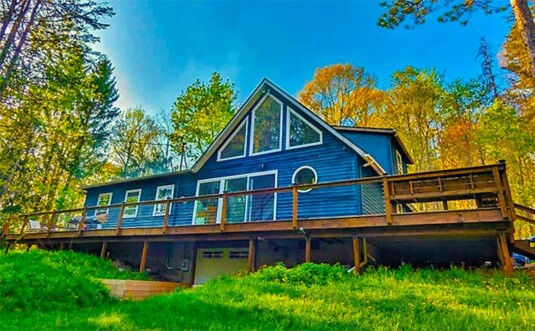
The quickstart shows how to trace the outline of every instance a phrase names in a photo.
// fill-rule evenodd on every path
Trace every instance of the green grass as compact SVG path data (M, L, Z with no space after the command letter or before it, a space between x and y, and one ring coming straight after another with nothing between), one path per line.
M81 308L61 307L51 311L38 309L18 311L0 310L0 329L15 330L180 330L188 329L205 330L302 330L306 329L327 330L505 330L513 329L526 330L535 329L535 287L532 281L526 274L516 272L515 277L508 278L495 271L470 271L455 269L441 271L425 270L412 270L409 266L394 270L383 268L368 271L360 276L352 276L340 268L321 265L306 264L292 269L276 266L243 277L224 277L197 288L178 291L172 294L151 298L141 302L121 302L109 300L94 306Z

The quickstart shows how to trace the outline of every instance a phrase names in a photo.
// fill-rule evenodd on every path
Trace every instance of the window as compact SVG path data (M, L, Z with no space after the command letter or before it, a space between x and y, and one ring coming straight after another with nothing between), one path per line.
M248 259L249 254L248 251L241 251L237 250L239 251L230 251L229 254L229 258L232 259Z
M141 193L141 189L137 189L135 190L130 190L126 191L124 202L127 203L135 203L139 202ZM138 208L138 206L125 206L123 214L124 219L125 218L133 218L137 216Z
M396 160L397 174L403 174L404 172L403 162L402 157L399 151L397 149L396 152Z
M317 183L317 175L316 171L312 168L308 166L304 166L299 168L294 172L292 179L292 183L296 185L313 184ZM304 193L311 191L311 189L302 189L304 190L299 190L299 192Z
M260 106L253 111L252 139L251 143L252 155L257 154L262 154L281 150L281 126L282 122L281 118L282 114L282 103L268 95L263 100L260 104Z
M97 206L99 207L103 206L107 206L111 204L112 197L112 193L111 192L109 193L105 193L99 194L97 202ZM95 209L95 216L102 214L108 214L109 210L108 208L103 208L99 209Z
M220 149L218 156L218 160L228 160L233 159L240 158L245 156L245 145L247 130L247 124L248 118L246 118L233 135L229 139L225 145Z
M161 200L172 199L173 197L174 189L174 185L168 185L164 186L161 186L157 187L157 190L155 200ZM156 204L154 207L153 216L160 216L165 214L166 204L164 203L162 204Z
M264 193L266 194L244 195L228 196L227 199L225 219L227 223L238 223L250 221L266 221L275 219L276 193ZM197 196L213 195L218 194L270 188L276 187L277 177L277 171L262 172L230 177L224 178L217 178L199 181L197 188ZM192 224L214 224L221 222L222 206L222 198L218 197L210 197L201 199L195 201L193 220Z
M316 128L302 117L290 109L288 109L287 126L287 135L286 148L289 149L314 145L322 144L322 132Z
M216 259L223 258L223 251L203 251L202 254L202 258L207 259Z

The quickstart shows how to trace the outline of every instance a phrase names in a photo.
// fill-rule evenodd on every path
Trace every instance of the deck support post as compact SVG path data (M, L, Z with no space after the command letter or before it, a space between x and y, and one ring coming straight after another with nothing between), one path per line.
M256 248L256 240L255 238L251 238L249 239L248 256L248 269L250 272L254 272L255 270L255 262Z
M100 255L100 258L103 259L106 257L107 252L108 242L106 241L105 240L102 244Z
M359 274L360 272L361 265L360 254L360 239L358 236L354 235L352 238L353 248L354 268L353 270L355 274Z
M311 262L311 237L307 235L305 238L305 262L307 263Z
M147 240L146 239L143 243L143 247L141 257L139 272L144 272L146 268L146 264L149 247L149 241Z
M7 254L9 253L9 250L11 246L11 243L6 243L5 249L4 253Z
M61 242L59 248L60 251L64 250L65 246L65 243L63 242Z
M27 244L26 247L26 252L29 252L31 248L33 245L31 244Z
M506 237L505 233L502 232L497 234L497 236L498 256L503 268L505 274L509 276L511 276L513 272L513 267L511 254L510 254Z

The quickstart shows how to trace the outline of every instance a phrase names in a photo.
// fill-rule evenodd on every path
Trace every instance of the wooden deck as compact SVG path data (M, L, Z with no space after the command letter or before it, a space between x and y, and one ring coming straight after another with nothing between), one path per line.
M215 241L273 239L304 239L308 242L312 238L353 238L355 251L361 250L362 238L376 238L378 242L392 242L393 237L410 244L411 240L415 243L424 238L437 238L454 241L479 239L494 244L493 252L510 270L510 248L513 244L514 223L519 213L521 219L530 218L518 210L525 207L514 205L507 178L505 162L492 165L403 175L371 177L353 180L221 194L199 197L191 197L159 201L144 201L137 203L110 205L106 208L120 208L117 226L111 229L84 229L88 213L98 207L88 207L63 211L42 212L19 216L3 228L2 235L8 244L20 243L32 245L69 245L73 243L103 243L103 252L108 242L143 242L148 247L148 242L175 241ZM354 185L359 186L372 184L380 187L383 193L380 201L385 213L370 215L348 215L317 219L300 217L299 200L299 190L305 189L324 190L328 194L328 188ZM160 226L141 228L123 228L122 217L125 207L160 204L165 203L168 215L171 204L194 201L207 198L222 199L222 216L219 224L176 226L169 225L169 217L165 216ZM272 221L235 223L226 223L226 205L229 198L269 193L282 194L292 194L292 219ZM37 217L45 220L46 228L29 230L29 220ZM80 223L75 227L69 227L65 220L76 213L80 214Z

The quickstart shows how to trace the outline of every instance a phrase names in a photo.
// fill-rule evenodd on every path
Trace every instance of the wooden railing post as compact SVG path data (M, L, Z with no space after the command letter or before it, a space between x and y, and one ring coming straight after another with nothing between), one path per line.
M47 224L47 238L50 238L50 235L52 227L52 226L56 227L55 226L56 221L55 223L56 213L58 213L54 210Z
M498 201L501 212L503 218L505 218L509 219L509 215L507 209L507 204L504 193L504 189L498 167L493 165L492 169L494 180L495 180L498 197Z
M20 233L21 236L24 235L24 231L29 221L29 219L28 215L24 215L23 218L23 220Z
M385 209L385 213L387 224L392 224L392 207L390 197L390 192L388 179L386 174L383 174L383 185L384 197Z
M81 236L83 230L84 230L86 218L87 216L87 207L84 207L79 224L78 229L78 236Z
M118 236L121 234L121 230L123 218L124 211L125 207L125 205L124 201L121 205L119 213L117 222L116 235Z
M292 226L294 230L298 228L298 191L296 186L295 183L292 189Z
M224 193L222 199L221 212L220 227L220 231L223 232L225 231L226 218L227 210L227 203L228 197L226 193Z
M170 207L171 205L170 200L167 200L166 202L164 218L163 227L163 234L166 234L169 225Z

